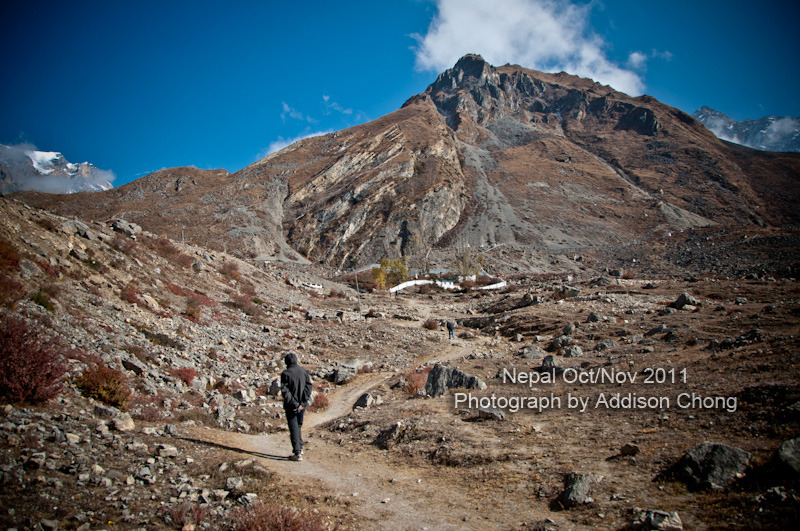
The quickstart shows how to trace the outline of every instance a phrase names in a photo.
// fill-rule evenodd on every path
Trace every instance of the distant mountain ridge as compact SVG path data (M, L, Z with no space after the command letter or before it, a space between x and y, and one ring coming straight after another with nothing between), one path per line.
M633 98L591 80L563 73L548 74L513 65L492 66L479 55L466 55L441 75L422 93L410 98L401 108L376 120L334 133L301 140L231 175L223 170L165 169L104 193L53 197L28 193L19 195L23 200L61 214L99 220L123 217L154 233L185 237L187 241L223 250L253 261L276 259L320 263L339 269L377 262L384 257L406 256L415 261L465 248L488 253L510 270L542 271L577 254L608 255L638 242L662 242L678 230L714 226L800 226L800 154L759 152L724 143L692 116L647 96Z
M67 161L61 153L40 151L30 146L11 146L0 144L0 193L5 194L29 190L52 193L68 194L86 191L102 191L111 189L114 176L112 172L99 169L87 162L77 164Z
M720 112L708 107L703 106L692 115L701 122L721 139L763 151L786 152L800 152L800 117L783 117L769 116L756 119L747 119L739 122Z

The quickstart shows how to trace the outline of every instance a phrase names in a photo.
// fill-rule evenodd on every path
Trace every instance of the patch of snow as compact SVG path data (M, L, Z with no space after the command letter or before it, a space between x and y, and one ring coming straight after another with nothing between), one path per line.
M53 166L55 161L62 156L59 152L28 151L27 151L24 152L31 160L35 169L45 175L52 173L54 170Z

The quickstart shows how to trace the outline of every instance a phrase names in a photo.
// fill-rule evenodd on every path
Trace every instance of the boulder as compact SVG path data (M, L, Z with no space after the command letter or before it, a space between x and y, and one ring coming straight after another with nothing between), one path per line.
M121 413L120 415L116 416L113 420L114 427L118 430L124 432L133 431L135 428L135 424L130 414L126 413Z
M268 395L271 396L275 397L279 395L281 387L280 380L277 378L270 383L268 391Z
M564 350L563 355L565 357L583 357L583 352L580 346L575 345L571 345Z
M686 306L689 305L693 307L697 307L700 302L688 293L684 292L670 306L678 310L682 309Z
M479 408L477 411L477 418L483 420L490 420L501 421L505 420L505 415L503 411L499 409L493 408Z
M529 345L522 348L520 352L522 358L529 359L537 359L545 357L547 355L545 351L541 347L534 345Z
M573 338L567 335L562 335L553 339L549 345L547 350L552 351L557 351L568 346L572 344Z
M143 363L135 359L122 359L121 362L123 367L128 370L139 376L147 372L147 366Z
M339 384L346 383L354 378L363 364L363 362L357 359L350 359L340 363L338 368L333 373L334 383Z
M744 474L750 458L750 453L735 447L720 443L704 442L686 453L677 465L677 476L686 483L691 490L722 489L729 485Z
M487 386L483 381L476 377L465 373L455 368L436 364L430 372L426 382L425 391L428 396L435 397L444 395L448 389L456 388L475 389L484 390Z
M159 444L157 449L159 457L178 457L178 449L174 445L166 444Z
M800 473L800 438L797 438L785 441L781 445L778 452L778 459L796 473Z
M564 489L557 499L557 504L564 508L569 508L590 503L594 501L590 494L592 489L597 482L597 478L591 474L584 474L572 472L564 478Z
M130 238L135 239L137 234L142 232L142 228L138 225L134 223L127 221L123 219L117 219L112 223L111 227L114 231L118 232Z
M360 408L368 408L375 403L375 399L371 393L363 393L359 398L354 404L353 409Z
M634 519L626 529L633 531L636 530L651 531L682 531L683 527L682 522L677 512L669 512L657 510L647 510L636 508L634 511L635 515Z

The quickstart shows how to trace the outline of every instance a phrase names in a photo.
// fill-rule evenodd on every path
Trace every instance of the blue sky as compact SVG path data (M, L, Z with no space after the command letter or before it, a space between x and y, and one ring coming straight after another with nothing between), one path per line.
M464 53L481 53L492 65L511 63L546 71L566 71L594 79L634 95L645 93L690 113L706 104L739 120L769 115L800 116L800 31L800 10L794 1L628 0L498 0L280 1L62 1L10 0L0 3L0 41L4 82L0 86L0 144L33 144L40 150L61 152L72 162L88 161L115 174L117 186L161 168L185 165L236 171L297 138L342 129L377 118L400 107L405 100L423 90Z

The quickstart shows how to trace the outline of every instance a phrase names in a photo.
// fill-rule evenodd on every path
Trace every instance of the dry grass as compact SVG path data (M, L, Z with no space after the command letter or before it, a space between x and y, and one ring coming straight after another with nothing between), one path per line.
M319 516L309 511L301 510L274 502L259 502L248 508L237 508L232 515L232 522L234 531L322 531L330 529L329 525Z

